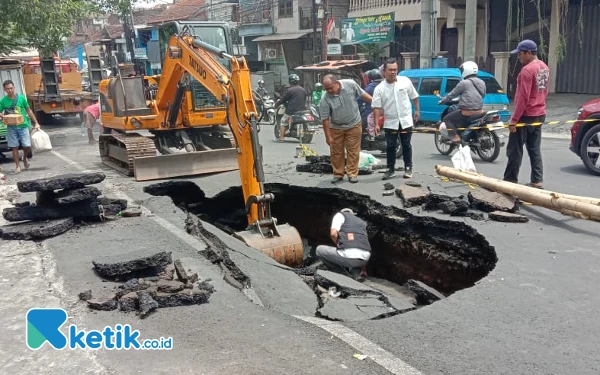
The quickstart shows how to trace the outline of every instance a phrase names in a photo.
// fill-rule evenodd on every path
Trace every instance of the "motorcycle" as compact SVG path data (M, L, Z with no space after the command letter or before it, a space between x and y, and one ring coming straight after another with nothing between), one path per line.
M299 139L303 145L311 143L317 127L314 123L315 119L312 114L310 109L297 112L290 116L291 118L291 123L285 124L285 131L284 136ZM275 126L273 126L275 139L278 140L280 137L280 128L281 120L284 115L286 110L285 105L282 104L277 108Z
M276 118L274 104L274 100L267 94L262 96L257 92L253 90L254 99L257 109L259 115L258 120L259 124L265 118L269 124L274 125Z
M500 118L498 111L489 111L477 115L471 116L470 121L465 130L458 130L462 140L462 145L468 145L473 153L476 153L483 161L492 162L498 158L501 148L504 144L496 133L499 130L504 128L504 125ZM435 134L434 139L435 145L438 151L443 155L448 155L459 145L448 143L451 138L445 130L445 124L441 120L437 125L438 130ZM458 105L458 97L445 104L448 108L444 115L459 110Z

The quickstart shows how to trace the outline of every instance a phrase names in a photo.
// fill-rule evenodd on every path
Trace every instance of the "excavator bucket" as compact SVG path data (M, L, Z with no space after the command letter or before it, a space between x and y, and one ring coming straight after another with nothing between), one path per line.
M138 157L134 158L134 174L136 181L143 181L204 174L228 171L238 170L239 166L237 158L237 152L235 148L229 148L227 149L221 149L154 156Z
M279 236L265 237L255 231L248 230L234 233L234 237L238 238L244 242L249 246L258 250L282 264L292 267L302 266L303 262L303 245L300 235L296 229L288 224L277 225Z

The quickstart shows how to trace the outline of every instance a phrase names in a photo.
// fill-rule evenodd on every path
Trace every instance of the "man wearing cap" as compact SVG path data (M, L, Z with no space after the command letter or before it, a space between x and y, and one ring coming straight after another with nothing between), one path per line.
M325 264L329 263L349 270L360 269L359 281L367 277L366 269L367 263L370 257L371 249L368 237L366 222L356 216L354 212L348 208L344 208L334 216L332 222L330 230L330 236L336 246L319 245L316 249L316 253L317 257L322 259Z
M525 145L530 158L531 168L531 180L527 185L532 187L543 188L543 166L541 152L541 144L542 130L541 125L516 127L517 123L531 124L544 122L546 117L546 100L548 93L550 74L548 66L537 57L537 44L531 40L523 40L511 54L518 54L519 61L524 65L517 79L517 88L514 100L514 109L509 124L509 139L507 147L508 162L504 174L504 180L510 182L517 183L523 156L523 145Z

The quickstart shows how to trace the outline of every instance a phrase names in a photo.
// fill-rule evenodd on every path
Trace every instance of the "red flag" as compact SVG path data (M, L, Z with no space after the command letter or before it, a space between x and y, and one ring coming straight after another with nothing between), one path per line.
M335 37L335 21L333 17L329 20L327 27L327 35L328 39L331 39Z

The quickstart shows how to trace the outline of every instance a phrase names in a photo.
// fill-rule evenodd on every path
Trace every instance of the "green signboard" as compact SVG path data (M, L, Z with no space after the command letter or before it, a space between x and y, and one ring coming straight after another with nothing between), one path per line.
M386 14L361 17L347 18L341 20L341 26L340 37L342 45L381 43L389 42L393 41L395 29L394 16L394 12Z

